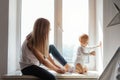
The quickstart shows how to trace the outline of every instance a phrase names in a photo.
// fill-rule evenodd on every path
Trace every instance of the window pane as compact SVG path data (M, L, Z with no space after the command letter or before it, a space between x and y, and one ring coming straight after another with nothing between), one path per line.
M21 44L22 44L27 34L28 34L32 31L34 23L37 18L41 17L45 18L49 20L51 24L50 39L50 43L53 43L54 39L54 0L22 0L22 10L21 25Z
M79 35L81 35L83 33L88 33L88 19L89 21L88 17L89 19L88 12L88 0L63 0L63 19L62 17L63 21L63 42L62 40L63 44L63 55L68 62L73 62L75 57L74 56L76 55L74 55L78 45L79 45L78 39Z

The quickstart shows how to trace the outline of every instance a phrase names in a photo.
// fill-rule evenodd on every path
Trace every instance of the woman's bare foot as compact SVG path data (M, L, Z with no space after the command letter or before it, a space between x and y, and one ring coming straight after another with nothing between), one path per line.
M66 71L67 73L71 67L69 64L66 64L64 67Z

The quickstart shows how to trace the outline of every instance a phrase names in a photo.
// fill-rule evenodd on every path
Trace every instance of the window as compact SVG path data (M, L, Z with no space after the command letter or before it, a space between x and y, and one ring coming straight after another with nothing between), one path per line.
M68 62L73 62L75 57L74 56L77 48L76 48L79 44L78 40L79 36L83 33L87 33L88 35L88 19L89 21L88 17L89 18L88 14L89 16L88 11L88 0L63 0L63 5L62 3L63 11L62 10L63 14L62 12L63 17L62 15L63 27L63 39L62 37L63 42L62 40L63 44L62 42L63 48L62 47L63 51L63 55Z
M54 43L54 26L53 28L54 24L54 0L22 0L22 9L21 13L22 11L21 16L22 14L21 19L21 44L22 44L27 34L28 34L32 31L35 20L40 17L43 17L49 20L51 24L51 28L50 35L51 39L50 37L50 43Z
M55 44L58 49L64 57L69 63L73 63L75 58L74 56L76 51L79 44L78 39L79 35L83 34L81 33L85 33L89 34L89 30L90 32L88 25L89 27L89 0L22 0L21 23L21 44L22 44L27 34L31 32L33 27L33 24L38 17L43 17L49 20L51 24L50 40L50 44ZM94 68L95 70L95 59L91 60L93 61L89 60L93 63L89 65L92 65L94 65L94 66L92 66L92 70ZM63 28L63 31L57 28L59 27ZM85 59L88 61L89 59L90 58Z

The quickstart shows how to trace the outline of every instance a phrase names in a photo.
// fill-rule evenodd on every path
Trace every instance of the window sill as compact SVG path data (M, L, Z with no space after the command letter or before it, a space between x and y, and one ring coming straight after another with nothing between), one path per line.
M88 71L87 73L83 74L71 73L59 74L55 72L50 70L50 72L54 74L57 78L59 80L65 80L63 79L67 80L71 80L69 79L74 80L79 80L77 79L82 80L87 80L85 79L90 80L97 80L99 76L97 72L95 71ZM17 72L9 74L6 74L1 76L3 80L5 80L14 79L12 80L16 79L14 80L19 79L19 80L22 79L20 80L27 79L31 79L35 80L39 78L33 76L27 75L22 75L20 71L17 71Z

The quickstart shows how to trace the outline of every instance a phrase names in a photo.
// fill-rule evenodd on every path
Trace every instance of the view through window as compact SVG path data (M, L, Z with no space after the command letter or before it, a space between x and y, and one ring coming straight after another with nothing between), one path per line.
M22 14L21 19L21 44L22 44L27 34L28 34L32 31L34 23L36 19L42 17L48 19L50 22L51 29L50 34L50 38L51 36L49 43L54 43L54 0L22 0L22 9L21 13L22 11L21 16Z
M89 19L88 13L89 9L88 11L88 0L63 0L63 4L62 8L64 10L61 12L63 12L62 16L63 14L62 20L63 18L62 22L63 20L63 42L62 40L63 44L63 55L68 62L72 62L74 61L77 48L78 45L79 47L79 39L78 41L79 36L83 33L87 33L88 35L88 19L89 21L88 17Z
M88 14L89 14L88 6L89 0L63 0L62 3L62 25L63 29L62 36L63 43L62 44L62 54L67 61L71 63L73 63L75 56L77 48L79 45L79 40L78 42L79 35L83 34L81 33L87 33L88 35L88 22L89 18ZM35 20L40 17L43 17L49 20L51 24L50 39L49 43L52 44L54 44L54 0L22 0L22 5L21 28L21 44L22 44L24 40L27 35L28 34L32 31Z

